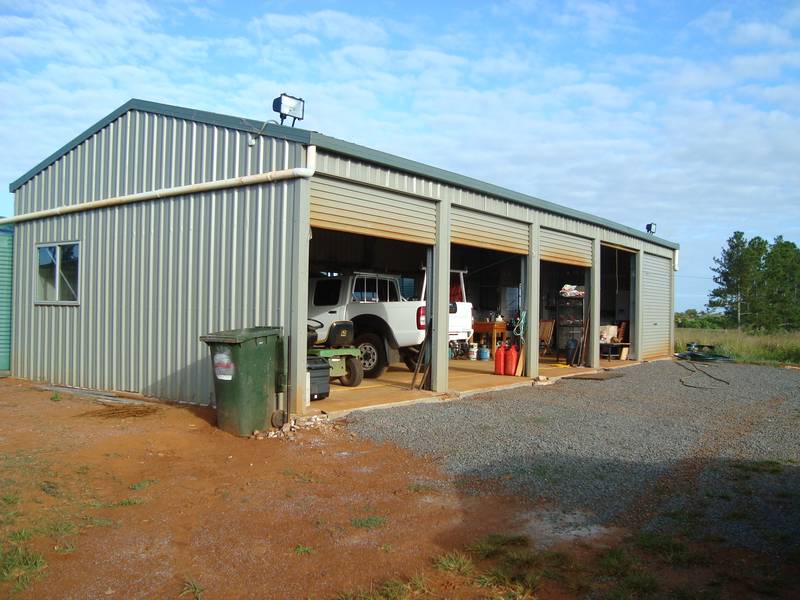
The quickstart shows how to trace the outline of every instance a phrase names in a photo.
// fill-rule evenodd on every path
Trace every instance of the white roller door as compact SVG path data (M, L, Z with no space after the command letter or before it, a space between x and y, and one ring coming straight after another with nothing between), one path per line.
M541 260L585 267L592 267L592 257L593 243L591 239L581 237L550 229L540 228L539 248Z
M435 243L436 211L435 202L328 177L315 176L310 183L310 223L312 227L431 245Z
M672 281L672 259L644 253L641 298L642 305L641 344L640 358L647 359L664 356L672 355L671 340L672 322L673 318L672 309L673 286Z
M530 229L528 224L481 212L471 210L458 206L452 206L451 211L451 243L459 244L517 254L525 255L529 254L529 235Z

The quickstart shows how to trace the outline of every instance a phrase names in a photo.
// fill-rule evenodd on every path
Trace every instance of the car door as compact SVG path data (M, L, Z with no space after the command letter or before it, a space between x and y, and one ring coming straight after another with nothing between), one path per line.
M342 301L342 290L344 283L341 278L322 278L310 281L309 290L309 296L308 317L322 323L322 328L318 330L318 341L323 342L327 339L328 332L331 324L335 321L344 319L345 305ZM317 324L311 322L312 326Z

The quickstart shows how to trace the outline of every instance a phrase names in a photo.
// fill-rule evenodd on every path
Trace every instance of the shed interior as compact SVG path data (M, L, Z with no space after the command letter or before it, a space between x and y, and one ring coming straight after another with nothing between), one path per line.
M634 291L634 269L636 254L621 248L603 245L601 251L600 329L601 343L601 356L609 357L629 358L631 340Z

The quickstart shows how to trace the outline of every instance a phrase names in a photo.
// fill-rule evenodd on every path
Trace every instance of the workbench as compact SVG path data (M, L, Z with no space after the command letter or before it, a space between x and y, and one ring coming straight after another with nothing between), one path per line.
M473 339L477 333L478 334L491 335L490 350L491 359L494 359L498 336L499 335L503 341L508 338L509 332L505 321L475 321L473 324Z

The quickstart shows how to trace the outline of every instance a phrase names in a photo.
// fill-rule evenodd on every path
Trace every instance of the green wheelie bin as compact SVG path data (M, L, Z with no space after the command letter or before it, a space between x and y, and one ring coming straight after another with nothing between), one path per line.
M199 337L209 346L212 364L218 428L238 436L249 436L256 430L264 429L270 412L277 409L277 395L283 378L282 327L253 327L242 329L216 332Z

